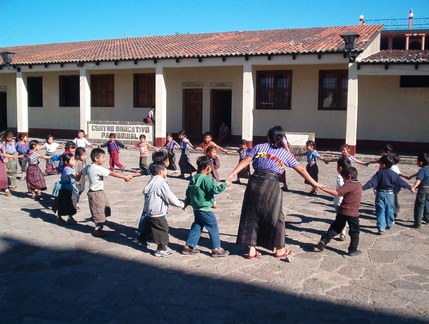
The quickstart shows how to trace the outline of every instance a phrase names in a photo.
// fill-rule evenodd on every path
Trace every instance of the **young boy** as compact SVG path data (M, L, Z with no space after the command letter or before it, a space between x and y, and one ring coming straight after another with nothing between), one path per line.
M212 171L209 158L206 156L200 156L197 161L197 174L192 178L186 191L185 208L190 204L193 208L195 218L190 230L187 241L182 253L188 255L198 254L200 252L194 247L196 247L200 238L203 227L206 227L209 233L212 244L212 257L222 257L226 256L230 253L220 247L220 241L219 230L216 218L214 214L210 209L213 204L214 194L218 194L225 190L226 187L231 185L231 181L227 180L225 183L215 186L213 182L208 176Z
M81 129L80 129L77 136L73 141L76 145L76 147L83 147L90 146L93 148L97 148L97 145L92 145L85 137L85 131Z
M417 165L421 168L417 175L416 180L411 190L414 194L416 188L418 188L414 209L414 228L420 228L423 219L425 224L429 224L429 166L429 153L420 153L417 158Z
M341 158L328 160L324 163L328 164L330 162L335 162L339 160L340 159L346 159L346 158L350 160L351 164L357 163L358 164L367 166L368 165L364 162L357 160L354 156L350 154L350 147L348 144L344 144L340 146L341 154L343 155L340 157Z
M411 186L399 177L400 176L391 169L393 162L393 157L390 155L385 155L380 158L380 167L378 172L363 186L363 190L373 188L377 191L375 203L376 207L377 227L379 235L383 235L386 229L390 229L394 223L394 194L399 192L400 188L408 189L411 190Z
M198 146L196 147L200 147L202 148L205 155L207 154L207 148L210 146L214 146L219 150L225 153L225 154L229 154L232 152L229 152L222 148L214 142L212 140L212 136L210 132L206 132L205 134L204 132L204 139L202 143Z
M119 158L119 148L126 148L126 146L122 143L120 141L116 140L116 137L114 133L110 133L109 136L109 141L99 146L100 148L107 147L110 157L109 161L110 171L114 171L115 164L119 168L122 173L125 169L125 167L120 163Z
M137 240L143 245L147 245L147 240L150 233L152 233L154 240L157 245L157 249L154 255L158 257L169 257L173 254L166 249L169 242L168 229L168 225L166 216L169 205L183 208L185 204L181 201L172 193L168 184L165 180L167 176L167 169L164 163L152 163L150 166L151 173L153 176L146 186L143 191L145 197L144 208L143 212L146 214L146 221L142 231L139 235Z
M336 181L336 190L337 190L342 186L344 185L344 180L341 174L343 170L348 169L351 165L351 161L347 158L345 159L339 159L337 162L337 169L338 175ZM341 196L334 196L334 208L336 212L337 214L343 198L342 196ZM343 229L340 234L340 240L342 241L346 240L347 231L348 223L346 223L346 225Z
M383 156L391 154L393 150L393 146L390 144L385 144L380 150L380 155ZM367 167L369 164L378 163L378 164L380 163L380 159L377 159L366 163Z
M360 228L359 227L359 207L362 195L362 185L357 181L358 171L353 167L342 169L341 174L344 180L344 185L337 190L321 189L334 196L339 196L343 197L342 203L339 207L335 220L332 224L327 232L322 236L320 241L316 247L316 250L323 251L325 246L330 242L330 240L341 232L345 226L346 222L348 222L350 228L349 233L351 239L348 251L348 256L356 256L362 253L358 248Z
M140 142L132 146L127 146L127 149L134 148L139 148L140 153L139 160L139 165L140 171L143 171L142 175L148 175L149 173L149 168L147 160L149 155L149 148L156 150L158 150L157 148L146 142L146 135L142 134L139 136Z
M85 167L82 171L83 176L88 176L89 189L87 194L92 219L96 226L92 234L97 237L103 237L106 235L102 228L107 216L111 215L110 205L104 190L104 179L110 175L119 178L123 179L127 182L131 180L133 176L119 174L113 171L110 171L101 166L105 163L105 150L98 148L92 149L91 155L92 164Z

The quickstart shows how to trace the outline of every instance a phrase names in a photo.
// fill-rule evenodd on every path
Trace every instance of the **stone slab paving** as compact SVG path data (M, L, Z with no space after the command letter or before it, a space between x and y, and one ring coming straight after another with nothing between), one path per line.
M286 173L290 190L284 193L284 212L286 216L286 241L295 259L291 262L274 258L270 252L262 249L262 258L249 260L242 257L246 249L235 245L238 224L245 185L234 185L218 196L219 208L214 211L218 218L223 247L232 253L226 258L211 259L208 233L204 232L199 245L202 253L194 257L179 254L193 219L192 209L171 208L169 214L171 259L153 257L154 244L147 250L132 243L143 204L142 190L149 178L140 176L129 183L113 178L106 179L106 189L114 211L105 228L108 233L107 238L95 238L91 234L94 225L90 222L87 198L84 193L80 205L81 211L75 216L79 223L74 226L59 226L55 224L50 193L59 176L47 176L48 189L42 201L38 202L30 199L23 182L19 182L13 197L0 196L0 323L60 323L64 322L153 323L316 323L322 322L373 323L429 322L429 226L418 229L412 228L414 195L407 191L400 192L401 212L395 226L383 236L376 235L374 208L374 195L371 190L364 193L361 209L361 233L360 248L364 253L357 257L347 257L348 241L333 240L323 252L313 252L313 247L335 217L331 196L324 193L314 196L307 195L309 188L291 168ZM320 165L320 182L331 188L335 188L336 164ZM220 176L224 179L235 166L238 156L220 154L221 163ZM171 175L168 180L173 191L179 198L183 198L188 182ZM120 152L123 163L129 171L138 165L138 153L132 150ZM376 171L377 165L366 167L358 166L360 182L366 182ZM413 164L401 164L400 168L404 174L413 174L418 168ZM193 161L202 153L191 153ZM359 156L363 159L371 160L376 156Z

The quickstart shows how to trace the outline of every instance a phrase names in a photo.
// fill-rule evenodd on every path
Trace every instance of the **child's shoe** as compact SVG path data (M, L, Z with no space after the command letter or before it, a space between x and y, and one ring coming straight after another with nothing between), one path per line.
M134 240L134 244L135 243L141 246L146 248L149 247L149 244L141 239L138 235Z
M228 255L229 255L229 251L225 250L221 248L219 248L215 250L212 250L212 257L224 257Z
M383 231L381 230L379 230L377 234L380 235L384 235L385 233L384 229Z
M77 221L73 218L68 218L66 222L68 223L66 224L72 225L76 225L77 223Z
M172 255L172 253L166 250L158 250L153 254L157 257L171 257Z
M363 251L357 250L356 251L352 251L347 254L350 256L357 256L363 253L361 252Z
M318 241L320 242L316 245L315 250L318 251L323 251L326 244L322 241Z
M98 237L105 237L106 235L106 233L101 229L94 229L93 234L93 236Z
M55 224L62 225L66 224L66 222L63 218L59 217L56 217L55 222L57 223Z
M5 193L7 197L11 197L12 195L10 190L6 191Z
M187 255L193 255L198 254L201 252L198 249L186 247L182 250L182 254Z

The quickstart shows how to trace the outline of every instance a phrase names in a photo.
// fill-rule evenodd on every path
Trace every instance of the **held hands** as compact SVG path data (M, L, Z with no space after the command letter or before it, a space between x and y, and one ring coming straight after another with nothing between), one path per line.
M227 178L225 182L227 183L228 187L231 186L232 182L231 178L228 178L228 180Z
M133 178L134 177L130 174L131 175L126 175L124 179L125 182L128 182L132 180Z

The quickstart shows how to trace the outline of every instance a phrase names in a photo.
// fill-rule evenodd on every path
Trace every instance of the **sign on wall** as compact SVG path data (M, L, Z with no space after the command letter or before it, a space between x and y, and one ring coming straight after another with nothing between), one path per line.
M126 144L133 144L140 140L139 139L140 135L144 134L146 136L146 140L150 143L153 143L153 135L154 133L153 128L154 128L153 124L146 124L142 122L113 121L112 121L89 121L88 124L88 138L93 141L104 141L108 140L111 133L115 133L116 139Z

